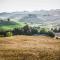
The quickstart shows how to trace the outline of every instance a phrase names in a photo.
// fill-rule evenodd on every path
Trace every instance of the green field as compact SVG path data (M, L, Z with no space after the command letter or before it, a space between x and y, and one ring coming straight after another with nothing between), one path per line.
M26 24L22 22L18 22L10 21L2 21L4 22L0 22L0 31L4 30L3 31L9 30L13 30L15 28L21 28Z

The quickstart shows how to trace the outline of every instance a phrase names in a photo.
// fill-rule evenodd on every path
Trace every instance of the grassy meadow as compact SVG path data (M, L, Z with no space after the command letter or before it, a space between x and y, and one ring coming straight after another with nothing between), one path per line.
M0 22L0 31L3 30L4 31L13 30L15 28L22 28L25 24L22 22L9 21L3 21L5 20L1 21Z
M37 28L35 27L30 27L27 25L25 24L27 23L19 22L12 21L6 20L8 21L1 20L0 23L0 35L1 33L0 40L0 60L60 60L60 39L56 39L54 34L51 32L49 32L50 36L50 37L46 35L46 36L38 35L42 32L43 33L45 33L46 34L47 30L46 29L42 29L41 31L40 30L40 28L39 29L39 30ZM37 35L34 36L34 34L37 34ZM15 30L13 29L18 28ZM40 32L39 33L37 32L39 31L40 31ZM15 35L12 34L16 33L15 34ZM8 31L10 32L5 32ZM20 29L21 27L21 31ZM5 35L6 33L6 37Z
M46 36L33 36L19 35L15 35L17 36L5 37L0 37L0 60L60 60L60 39L56 40L58 39L48 37Z

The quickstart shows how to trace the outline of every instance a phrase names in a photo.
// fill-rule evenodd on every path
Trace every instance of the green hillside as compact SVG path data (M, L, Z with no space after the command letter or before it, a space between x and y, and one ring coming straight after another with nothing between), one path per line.
M0 21L0 31L4 30L3 31L9 30L13 30L15 28L20 28L24 26L25 24L21 22L17 22L11 21Z

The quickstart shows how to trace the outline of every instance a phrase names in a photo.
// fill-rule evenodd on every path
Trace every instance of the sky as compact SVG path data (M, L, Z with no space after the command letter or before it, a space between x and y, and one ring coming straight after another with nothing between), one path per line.
M42 9L46 10L55 9L60 9L60 0L0 0L0 12L9 12L22 11L29 11L40 10L44 10Z

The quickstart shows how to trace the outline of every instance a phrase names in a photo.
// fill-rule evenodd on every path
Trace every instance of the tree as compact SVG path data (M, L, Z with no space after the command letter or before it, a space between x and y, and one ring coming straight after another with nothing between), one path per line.
M19 35L23 34L23 29L21 28L16 28L11 32L15 35Z
M31 29L31 34L38 34L38 30L34 28Z
M6 35L6 31L0 31L0 35L1 37L5 37Z
M29 26L27 25L26 24L23 28L23 30L24 34L28 34L29 32Z
M58 31L59 33L60 31L60 27Z
M55 37L55 33L51 31L48 31L47 35L51 37Z
M8 21L10 21L9 17L7 20Z

